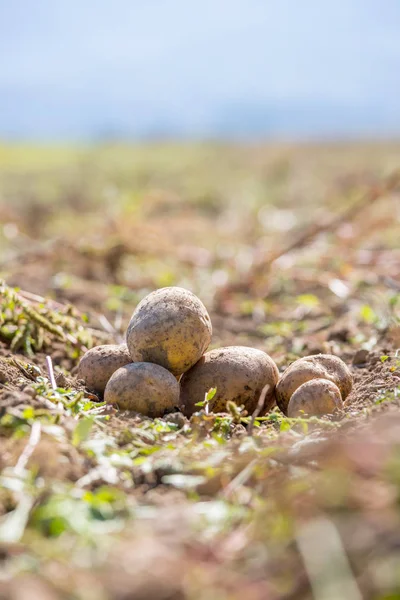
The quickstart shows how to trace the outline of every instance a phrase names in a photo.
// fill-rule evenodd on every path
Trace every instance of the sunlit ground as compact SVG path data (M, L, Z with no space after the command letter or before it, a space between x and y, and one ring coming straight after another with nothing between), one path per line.
M0 311L0 528L2 568L0 594L7 598L36 598L144 598L237 599L241 598L394 599L400 597L399 455L400 324L400 206L399 143L341 145L228 145L220 144L74 147L0 146L0 278L4 279ZM75 382L76 364L82 345L122 339L129 317L138 301L152 289L171 285L185 286L197 293L209 309L214 329L212 346L243 345L261 348L273 357L282 370L297 357L324 351L340 356L352 369L355 385L342 413L336 419L290 420L275 410L249 427L250 415L239 412L148 420L107 412ZM60 386L56 394L49 385L44 356L52 356Z

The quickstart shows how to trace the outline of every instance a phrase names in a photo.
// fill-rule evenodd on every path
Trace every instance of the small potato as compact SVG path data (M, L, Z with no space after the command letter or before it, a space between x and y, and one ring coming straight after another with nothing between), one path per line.
M177 287L167 287L155 291L144 298L139 304L133 314L127 330L127 343L133 362L151 362L162 366L178 376L185 372L199 360L211 341L212 329L210 318L204 305L193 293L185 289Z
M169 371L158 365L142 362L137 362L126 365L117 370L112 376L106 386L104 397L105 403L115 405L121 409L134 411L153 418L161 417L169 410L179 406L179 384L176 379Z
M89 350L84 354L79 363L77 377L85 382L86 387L93 391L103 394L107 383L111 376L116 370L125 365L132 362L126 343L118 345L103 345L95 347Z
M352 376L348 368L341 359L333 355L320 354L318 355L307 356L297 360L288 367L283 374L276 388L276 396L277 404L284 414L287 414L287 408L290 400L295 391L303 384L314 379L326 379L331 381L339 388L343 402L352 389Z
M339 389L332 381L324 379L313 379L301 385L293 394L288 404L287 413L288 417L309 416L321 416L327 414L332 414L343 408L343 403L341 394Z
M264 412L270 409L275 401L275 388L279 375L278 370L273 360L263 351L251 348L234 346L213 350L205 354L181 379L181 402L185 414L189 416L198 410L196 403L203 401L207 392L212 388L217 388L217 392L212 401L210 408L214 412L222 412L226 410L226 402L233 401L239 405L244 405L250 415L255 410L261 393L266 385L269 385L264 402Z

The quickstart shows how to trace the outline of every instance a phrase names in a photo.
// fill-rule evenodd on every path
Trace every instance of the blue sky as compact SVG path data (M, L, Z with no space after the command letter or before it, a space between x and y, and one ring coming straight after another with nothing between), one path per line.
M300 137L397 135L400 130L400 0L25 0L0 0L0 137L26 139L91 139L109 135L141 137L157 134L181 137L230 137L247 136Z

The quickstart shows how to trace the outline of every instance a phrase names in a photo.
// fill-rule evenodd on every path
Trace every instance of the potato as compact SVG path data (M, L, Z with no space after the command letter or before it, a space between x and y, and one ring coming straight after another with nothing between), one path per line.
M134 312L128 327L127 336L127 344L133 362L150 362L163 366L177 376L185 372L199 360L211 341L212 329L210 318L204 305L194 294L185 289L177 287L166 287L158 290L150 294L141 301Z
M77 377L85 382L86 387L91 390L103 394L107 383L111 376L116 370L132 361L126 344L119 345L103 345L95 347L89 350L84 354L79 363Z
M181 379L181 404L186 415L190 415L199 410L195 403L203 401L209 389L216 387L218 391L211 402L210 409L214 412L225 412L227 401L233 401L237 404L245 406L250 415L257 406L261 392L265 386L269 385L264 404L264 411L269 410L275 402L275 388L279 375L277 367L271 358L263 351L246 347L233 346L213 350L205 354Z
M104 395L104 399L107 404L117 405L119 409L131 410L153 418L162 416L169 410L179 406L179 384L174 376L167 370L159 365L142 362L136 362L123 366L113 374L107 384Z
M287 414L289 417L308 416L319 416L327 414L332 414L343 408L343 403L341 394L339 389L332 381L324 379L313 379L301 385L297 389L293 394L289 402L287 409Z
M315 379L325 379L334 383L339 389L343 402L352 389L352 377L348 368L342 360L333 355L319 354L320 355L307 356L297 360L288 367L283 374L276 388L276 396L277 404L284 414L287 414L287 410L289 402L293 394L300 386L309 381Z

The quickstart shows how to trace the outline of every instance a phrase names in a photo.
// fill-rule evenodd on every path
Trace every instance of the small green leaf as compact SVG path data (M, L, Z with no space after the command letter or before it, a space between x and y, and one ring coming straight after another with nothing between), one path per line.
M81 418L75 427L72 438L72 442L74 446L78 446L88 438L94 422L93 418L89 417Z
M360 316L362 320L369 324L376 322L377 318L377 316L375 312L372 308L372 307L368 305L365 305L361 307L360 312Z
M298 296L297 296L296 300L299 304L304 306L308 308L313 308L319 306L320 302L318 297L313 294L303 294Z
M195 406L202 407L203 407L209 402L213 399L217 391L217 388L211 388L205 395L205 399L195 404Z
M216 386L215 388L211 388L207 393L205 397L205 401L207 402L211 401L214 397L217 391L217 390Z
M32 419L33 419L35 415L35 411L33 407L29 406L23 410L23 418L27 420Z
M282 420L281 424L280 425L280 431L283 432L290 430L291 428L290 422L286 421L287 420Z

